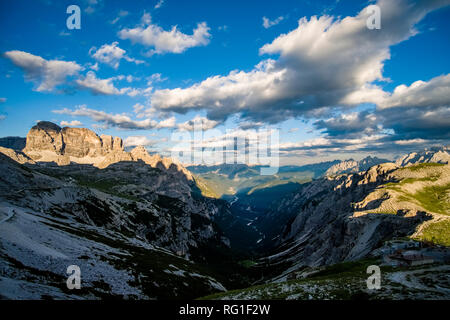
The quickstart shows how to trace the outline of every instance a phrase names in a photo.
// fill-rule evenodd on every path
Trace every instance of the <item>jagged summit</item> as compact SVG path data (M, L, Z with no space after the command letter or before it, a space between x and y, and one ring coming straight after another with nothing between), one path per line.
M327 171L325 175L328 176L332 176L347 173L355 173L360 171L364 171L375 165L383 163L390 162L389 160L369 156L359 161L352 159L345 160L338 163L330 167Z
M34 129L50 130L54 131L59 132L61 131L61 127L54 123L47 121L39 121L36 125L31 128Z
M448 146L443 146L441 147L434 147L427 149L420 152L413 152L403 156L396 160L396 164L400 166L408 166L417 164L422 163L439 163L448 164L450 161L450 153L449 155L450 147Z
M22 152L6 148L2 148L0 151L9 157L21 163L48 162L54 162L60 165L67 165L71 163L86 164L91 164L99 168L105 168L114 163L125 161L137 161L141 160L152 167L164 170L169 170L182 172L189 181L193 179L191 173L183 167L180 163L176 162L169 158L163 158L158 155L150 155L143 146L137 146L130 152L125 152L123 141L121 138L103 134L99 136L92 130L85 128L61 127L54 123L47 121L41 121L31 128L27 135L25 147Z

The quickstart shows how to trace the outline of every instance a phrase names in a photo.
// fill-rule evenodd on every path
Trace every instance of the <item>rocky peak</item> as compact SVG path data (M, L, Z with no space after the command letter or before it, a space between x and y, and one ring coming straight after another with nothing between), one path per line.
M347 173L354 173L363 171L367 170L371 167L379 164L388 162L390 161L386 159L382 159L375 157L369 156L359 161L356 161L352 159L342 161L334 165L327 170L326 176L332 176Z
M140 160L144 161L147 164L153 167L157 167L157 164L163 159L158 155L150 155L145 148L146 147L140 146L136 146L130 153L132 157L135 161Z
M160 169L164 171L168 170L175 172L181 172L189 180L193 180L192 174L181 164L171 158L162 157L157 154L151 156L143 146L136 146L130 153L134 161L141 160L152 167Z
M86 128L75 128L67 127L61 128L57 125L53 123L45 121L41 121L31 129L27 135L26 142L26 146L24 152L33 159L43 161L55 161L59 163L62 161L58 156L64 156L67 162L70 157L79 158L90 157L88 158L103 157L113 151L123 151L123 143L121 138L104 135L100 137L94 132Z
M417 164L422 163L441 163L448 164L450 161L450 156L449 152L450 148L447 146L442 147L437 147L424 150L420 152L413 152L403 156L399 158L396 162L397 165L402 166L408 166Z
M27 135L26 140L26 145L23 151L28 154L29 152L31 158L38 158L40 157L34 153L41 151L50 151L55 153L58 155L62 155L63 150L64 146L63 138L61 134L61 128L57 125L53 123L45 121L41 121L36 125L31 128Z
M124 150L123 142L121 138L108 135L103 135L99 136L94 132L86 128L78 128L66 127L62 128L52 122L42 121L30 129L26 139L26 145L22 152L16 152L11 149L0 150L0 152L21 163L38 161L39 162L54 162L60 165L67 165L73 162L83 164L91 164L99 168L105 168L114 163L132 161L142 161L151 167L170 172L178 176L183 176L189 180L193 180L192 174L181 164L170 158L163 158L158 155L150 155L142 145L135 148L129 153Z

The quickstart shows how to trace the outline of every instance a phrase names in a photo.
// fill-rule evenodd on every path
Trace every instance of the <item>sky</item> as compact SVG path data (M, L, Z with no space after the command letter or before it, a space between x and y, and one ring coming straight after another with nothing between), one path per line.
M364 1L343 0L315 1L262 1L90 0L1 0L0 5L0 136L25 136L31 127L41 120L56 122L59 126L88 127L97 133L123 137L126 146L144 145L149 151L169 155L176 144L174 133L179 132L194 139L193 128L199 126L212 134L201 143L201 148L223 146L229 137L241 137L250 132L258 137L276 131L281 164L303 164L333 159L360 158L368 155L392 158L404 153L438 145L447 145L450 140L450 0L396 0ZM80 29L68 29L66 21L72 15L66 11L71 4L80 7ZM373 22L373 5L380 9L379 28L368 28L368 20Z

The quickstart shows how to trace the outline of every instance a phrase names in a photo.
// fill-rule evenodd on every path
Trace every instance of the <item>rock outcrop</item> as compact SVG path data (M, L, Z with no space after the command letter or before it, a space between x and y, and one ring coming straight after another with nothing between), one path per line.
M137 161L141 160L152 167L173 172L179 172L185 176L189 180L193 180L192 174L179 163L169 158L163 158L158 155L150 155L142 145L135 148L130 152L124 151L124 146L121 138L108 135L103 135L99 136L94 132L86 128L76 128L66 127L62 128L52 122L42 121L30 129L27 135L26 144L20 159L23 163L27 158L32 161L43 162L54 162L60 165L67 165L71 163L86 164L91 164L99 168L105 168L115 163L126 161ZM13 155L18 160L18 155L11 151L7 153Z
M73 158L92 158L91 160L87 159L78 161L84 163L94 163L100 160L95 158L104 157L112 152L123 152L123 144L122 139L115 137L104 135L100 137L91 130L84 128L75 128L67 127L61 128L57 125L51 122L41 121L31 129L27 135L26 141L26 145L23 152L27 154L32 158L38 161L54 161L58 156L62 156L70 161Z
M61 132L61 128L57 125L51 122L41 121L37 125L33 126L27 135L26 142L26 146L22 151L27 154L32 158L37 160L43 157L39 154L43 151L49 151L54 153L57 155L62 155L64 148L63 138Z

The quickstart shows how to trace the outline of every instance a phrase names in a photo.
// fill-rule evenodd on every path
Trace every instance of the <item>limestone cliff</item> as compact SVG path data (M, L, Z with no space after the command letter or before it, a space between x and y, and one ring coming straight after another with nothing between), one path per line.
M138 146L130 152L125 152L122 138L105 135L99 136L94 132L86 128L76 128L66 127L62 128L52 122L42 121L33 126L27 135L26 140L26 145L20 158L21 164L28 161L47 162L54 162L60 165L67 165L71 163L86 164L91 164L99 168L105 168L115 163L126 161L137 161L141 160L152 167L181 173L189 180L193 179L191 173L187 170L179 163L169 158L163 158L158 155L150 155L143 146ZM7 153L13 154L12 150Z

